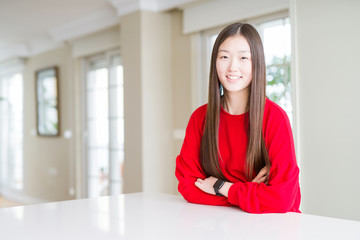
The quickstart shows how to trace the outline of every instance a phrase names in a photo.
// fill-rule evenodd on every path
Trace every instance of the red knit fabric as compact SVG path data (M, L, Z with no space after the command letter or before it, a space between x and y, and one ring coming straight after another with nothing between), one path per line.
M273 102L267 99L265 105L263 123L263 132L266 146L268 150L271 166L268 183L269 184L248 182L245 176L245 171L247 140L245 125L245 120L248 116L248 113L240 115L231 115L222 109L220 114L219 137L219 148L221 157L220 166L222 172L227 179L233 183L228 193L228 198L208 194L196 187L194 183L198 178L205 179L206 177L201 168L200 159L200 146L207 106L206 104L197 109L192 115L187 126L185 139L180 154L176 160L176 170L175 174L179 182L178 190L186 200L193 203L213 205L234 205L239 207L243 210L252 213L272 213L299 212L300 198L301 198L299 184L299 169L296 161L293 137L290 124L286 113L277 105Z

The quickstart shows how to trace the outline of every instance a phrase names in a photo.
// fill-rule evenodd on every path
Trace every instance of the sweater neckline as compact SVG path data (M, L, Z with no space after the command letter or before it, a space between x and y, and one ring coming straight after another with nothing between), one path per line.
M220 106L221 108L221 112L227 116L232 117L238 118L239 117L243 117L249 114L249 113L248 111L242 114L236 115L231 114L226 111L225 110L222 106Z

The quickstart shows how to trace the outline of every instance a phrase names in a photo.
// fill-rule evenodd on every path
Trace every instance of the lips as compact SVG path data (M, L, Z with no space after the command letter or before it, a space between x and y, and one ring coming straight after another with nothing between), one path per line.
M240 75L227 75L226 78L231 82L237 81L238 80L242 78L242 76Z

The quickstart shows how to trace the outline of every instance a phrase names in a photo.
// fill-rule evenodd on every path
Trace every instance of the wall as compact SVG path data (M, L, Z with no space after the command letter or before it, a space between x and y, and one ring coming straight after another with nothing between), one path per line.
M183 20L181 11L174 11L171 13L172 17L172 54L172 89L173 109L172 113L173 117L173 125L174 149L172 159L172 167L171 171L173 180L174 177L174 191L177 192L177 187L178 181L176 180L174 175L175 171L175 159L180 152L186 127L192 113L191 78L191 34L182 34L182 22Z
M121 44L120 39L120 33L119 26L118 25L111 27L98 32L75 39L71 41L72 51L72 57L77 58L84 57L110 50L118 48Z
M172 93L172 69L171 58L172 54L171 49L171 16L167 13L156 13L144 11L142 15L142 36L141 41L142 57L141 61L142 65L142 100L143 122L142 121L143 136L142 140L143 146L143 190L146 192L158 192L173 193L173 185L170 180L173 179L172 156L173 152L172 135L173 124Z
M143 191L148 192L161 192L174 193L173 175L172 126L172 111L171 46L171 16L167 13L157 13L142 11L122 17L120 26L124 69L125 127L124 193Z
M65 129L69 129L73 132L74 121L73 114L73 99L75 94L72 90L72 77L71 75L73 62L71 56L71 51L70 47L63 47L28 59L27 63L24 70L24 164L24 189L23 193L29 197L43 201L55 201L71 199L75 197L69 195L69 189L74 186L73 169L74 157L74 143L73 138L69 139L65 139L63 135ZM35 71L45 68L58 65L59 69L59 90L60 112L60 137L40 137L36 135Z
M124 191L125 193L142 191L142 140L141 142L142 133L141 88L141 78L142 74L140 66L141 60L141 30L140 32L141 23L140 12L125 16L121 20L121 25L120 29L121 33L121 40L125 46L122 51L124 71L124 107L125 141L124 184Z
M199 4L193 6L185 7L184 12L184 25L183 29L185 33L195 32L224 25L241 20L245 20L251 18L289 9L289 0L257 0L253 1L243 0L215 0L213 1L209 1Z
M355 0L337 1L320 0L316 1L306 0L294 0L293 5L293 16L295 32L298 96L298 113L300 148L299 148L301 168L302 212L319 215L360 220L360 183L358 179L358 169L360 169L360 159L358 151L360 144L360 113L358 93L360 86L358 70L360 63L358 53L360 53L360 29L357 25L360 21L360 2Z

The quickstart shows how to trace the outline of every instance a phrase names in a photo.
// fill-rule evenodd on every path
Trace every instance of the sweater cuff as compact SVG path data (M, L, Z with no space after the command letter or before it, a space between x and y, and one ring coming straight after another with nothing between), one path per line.
M228 194L228 202L232 205L239 206L238 192L240 187L245 183L240 182L236 182L238 183L234 183L229 189Z

